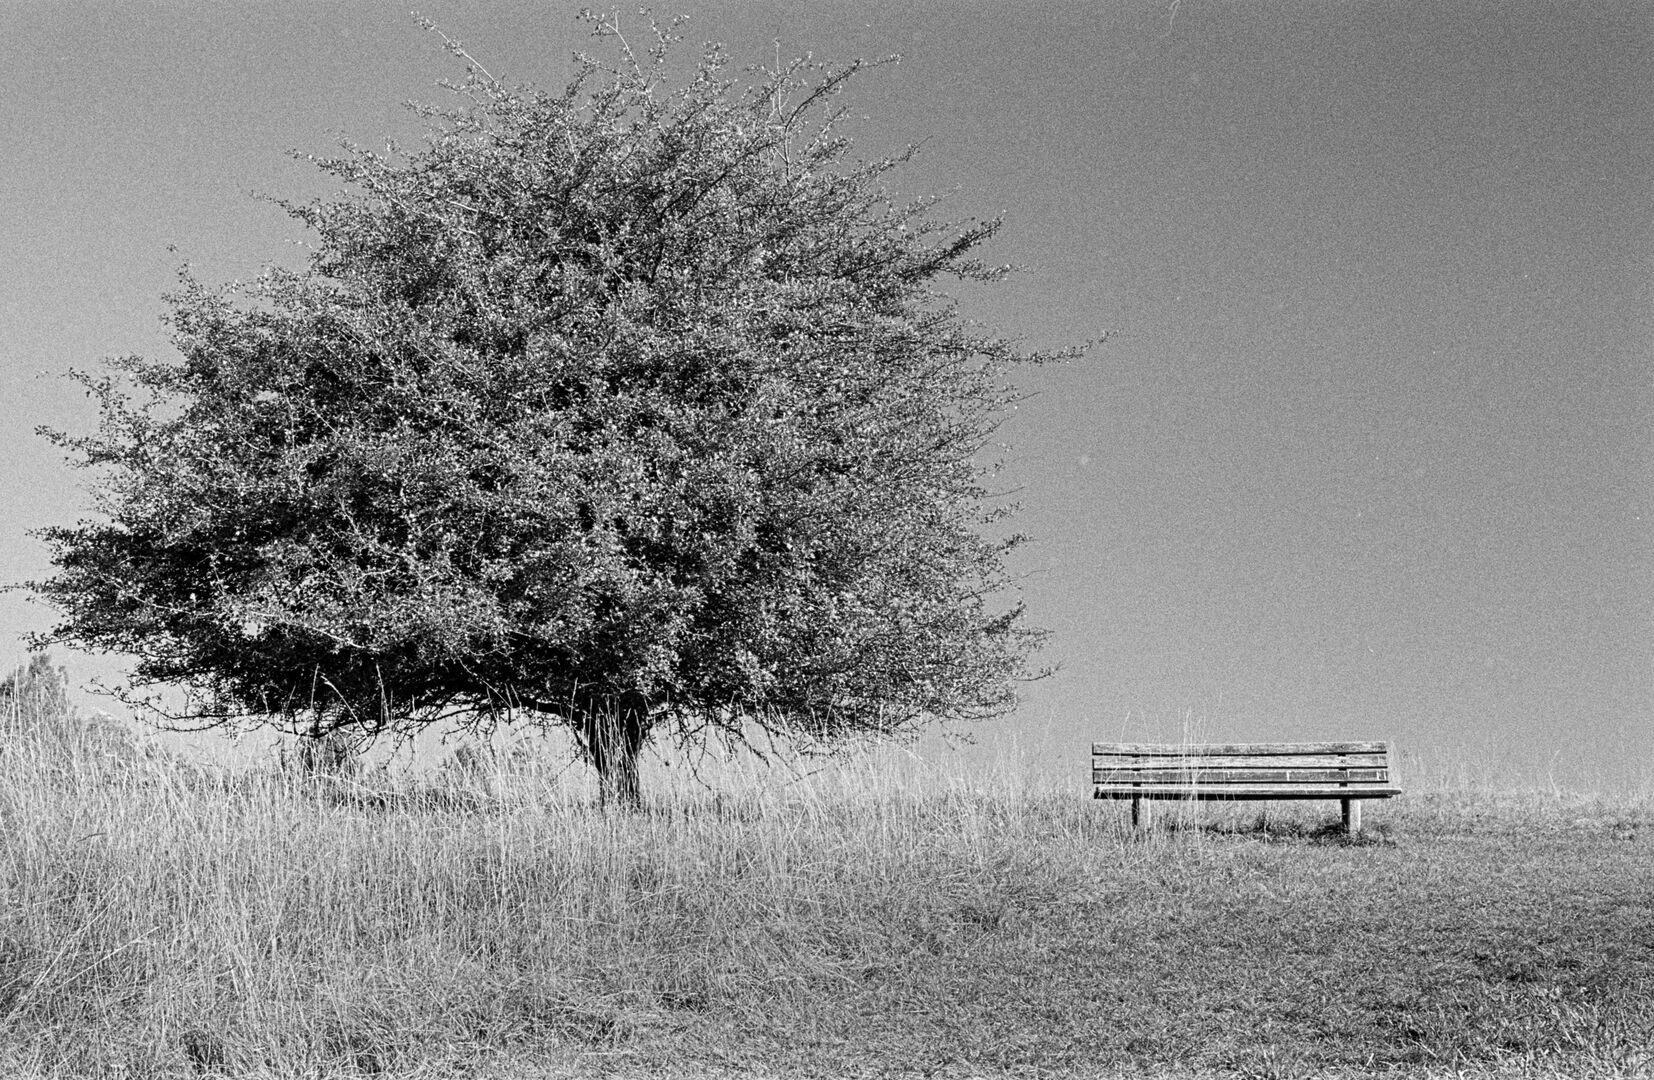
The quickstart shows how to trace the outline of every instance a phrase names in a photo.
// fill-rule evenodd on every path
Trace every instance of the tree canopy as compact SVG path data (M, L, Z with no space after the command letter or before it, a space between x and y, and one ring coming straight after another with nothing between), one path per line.
M895 203L883 182L909 155L854 162L836 98L864 64L835 68L801 61L739 81L713 45L680 87L668 80L669 32L641 56L619 41L612 64L581 57L577 78L560 94L504 84L470 61L455 108L423 109L432 130L422 147L314 159L346 187L332 198L283 206L314 235L303 269L270 268L250 285L207 288L187 272L169 304L176 359L119 358L114 374L83 377L103 411L96 434L54 436L78 462L97 468L96 520L44 530L56 575L34 586L64 617L37 641L130 653L134 688L187 687L186 721L360 736L524 718L571 727L613 796L637 800L636 753L649 738L752 730L810 745L1004 713L1039 637L1008 597L1004 555L1018 540L986 525L1003 513L985 488L991 436L1016 394L1006 375L1014 365L1051 358L972 327L937 284L1000 277L973 254L1000 223L937 221L934 199Z

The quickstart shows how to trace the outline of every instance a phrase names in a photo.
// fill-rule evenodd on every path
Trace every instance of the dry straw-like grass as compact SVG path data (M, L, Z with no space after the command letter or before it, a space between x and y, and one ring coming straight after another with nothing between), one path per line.
M1654 810L1646 799L1591 806L1529 800L1518 809L1461 793L1424 794L1371 817L1380 828L1352 845L1320 827L1321 807L1259 818L1256 809L1199 813L1147 843L1133 838L1120 815L1008 769L977 777L943 774L897 751L866 756L814 771L709 761L652 764L646 814L602 813L585 779L555 756L462 754L442 770L307 776L273 767L210 770L145 750L115 728L86 723L47 693L12 695L0 749L0 1018L0 1073L52 1077L734 1075L1357 1075L1378 1068L1422 1075L1589 1066L1626 1075L1654 1067L1648 993L1654 985Z

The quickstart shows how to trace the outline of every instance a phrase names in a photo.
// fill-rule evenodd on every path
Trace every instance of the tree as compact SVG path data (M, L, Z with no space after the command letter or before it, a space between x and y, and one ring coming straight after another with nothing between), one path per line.
M1016 393L1005 378L1013 365L1052 358L973 329L935 287L939 278L998 279L972 255L1000 223L935 221L933 199L896 206L880 181L908 156L851 164L835 98L864 64L835 69L800 61L741 85L712 45L683 87L667 90L668 31L640 58L606 22L620 59L606 67L587 57L564 94L505 86L468 57L457 109L421 109L433 127L424 147L311 160L348 186L339 197L283 207L315 235L303 270L269 269L252 285L208 289L188 274L168 302L178 359L116 359L114 375L81 376L103 410L96 435L52 434L78 462L103 470L94 490L101 520L44 530L57 573L35 587L64 617L38 641L131 653L135 691L181 684L191 698L170 720L373 737L440 722L462 726L523 718L568 726L600 774L605 797L638 802L637 755L648 738L759 730L806 746L1004 713L1039 635L1000 597L1013 538L990 538L984 526L1001 515L984 488L988 441Z

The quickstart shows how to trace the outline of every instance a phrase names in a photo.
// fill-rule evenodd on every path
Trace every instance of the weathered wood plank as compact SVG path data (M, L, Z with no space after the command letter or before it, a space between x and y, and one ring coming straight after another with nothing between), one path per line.
M1204 769L1174 770L1161 767L1138 769L1114 768L1094 769L1093 782L1098 784L1145 783L1172 784L1235 784L1254 783L1289 784L1367 782L1383 782L1388 780L1388 770L1379 768L1256 769Z
M1389 752L1389 743L1381 741L1355 742L1245 743L1170 744L1164 743L1093 743L1092 755L1125 754L1144 756L1196 756L1214 754L1276 755L1281 754L1324 754L1328 753L1349 754L1385 754Z
M1241 768L1257 767L1278 768L1329 767L1387 767L1389 755L1377 753L1341 755L1203 755L1168 757L1163 755L1127 754L1123 755L1093 754L1093 768L1174 768L1187 766L1200 767Z
M1094 787L1094 797L1101 799L1173 799L1196 800L1329 800L1387 798L1402 794L1401 789L1386 784L1356 785L1351 786L1319 785L1313 786L1229 785L1201 788L1178 785L1099 785Z

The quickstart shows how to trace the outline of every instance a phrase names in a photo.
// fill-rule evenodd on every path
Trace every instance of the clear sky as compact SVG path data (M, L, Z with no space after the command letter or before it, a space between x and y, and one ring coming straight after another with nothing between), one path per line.
M1571 783L1654 782L1654 4L1443 0L1159 0L688 2L687 45L722 39L742 63L810 51L825 59L903 55L864 78L849 99L867 155L922 141L925 151L898 179L905 192L954 191L954 213L1007 218L988 256L1028 268L1012 284L963 294L967 313L1036 347L1116 333L1084 363L1026 373L1030 398L1006 429L1024 529L1039 539L1018 558L1032 621L1055 631L1046 659L1061 670L1029 689L1023 711L978 736L1080 758L1090 737L1388 737L1423 754L1462 753L1480 765L1542 771ZM435 80L459 72L399 0L5 0L0 15L0 461L0 582L43 576L45 550L24 531L81 515L80 480L32 430L41 423L85 429L95 415L60 373L115 353L167 354L160 298L185 260L206 280L252 277L265 262L299 263L301 232L251 191L303 198L332 188L284 150L330 151L332 131L368 144L419 133L402 100L441 101ZM585 40L572 3L541 0L427 0L421 8L501 78L561 89ZM48 626L52 615L15 592L0 594L0 658L22 659L21 634ZM109 661L61 655L77 678L115 670Z

